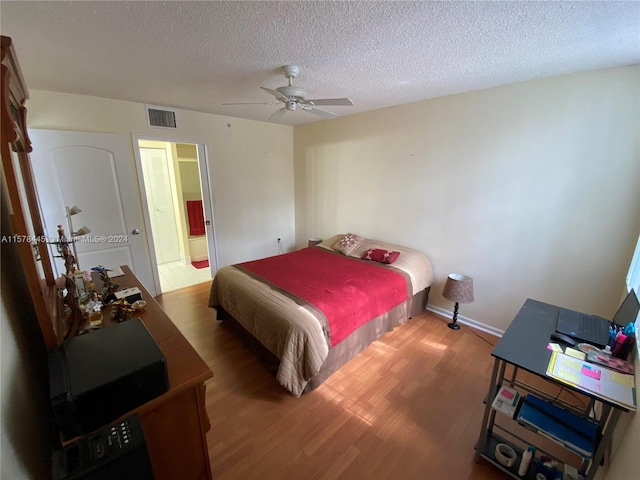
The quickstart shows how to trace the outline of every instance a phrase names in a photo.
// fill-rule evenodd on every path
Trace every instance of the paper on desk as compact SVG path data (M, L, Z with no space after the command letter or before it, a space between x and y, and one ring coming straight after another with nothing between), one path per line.
M624 375L601 366L592 364L561 353L553 352L546 373L550 377L568 384L576 388L590 393L634 411L636 410L635 380L634 375Z
M612 371L610 375L611 380L615 382L619 383L628 387L634 387L634 377L633 375L623 374L616 372Z
M562 353L562 347L557 343L550 342L547 347L547 349L553 351Z
M570 347L566 347L564 354L565 352L565 354L578 359L580 360L584 360L586 355L582 352L578 350L574 349Z
M107 269L111 271L109 271L109 277L112 278L119 277L124 275L124 273L120 267L111 267Z

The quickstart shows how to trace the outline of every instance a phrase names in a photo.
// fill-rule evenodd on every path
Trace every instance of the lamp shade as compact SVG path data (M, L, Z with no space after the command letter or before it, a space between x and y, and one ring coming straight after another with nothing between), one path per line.
M448 276L443 292L443 296L447 299L453 302L465 304L474 302L473 284L473 280L471 277L456 273L453 273Z
M72 234L73 237L79 236L83 236L89 234L91 231L88 227L84 226L77 231L74 231Z
M67 212L68 216L76 215L77 214L82 212L82 210L76 205L75 204L72 208L67 207Z

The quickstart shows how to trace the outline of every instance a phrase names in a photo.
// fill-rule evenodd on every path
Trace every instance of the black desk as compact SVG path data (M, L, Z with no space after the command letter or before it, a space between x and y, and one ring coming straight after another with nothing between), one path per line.
M534 300L528 299L524 304L501 339L492 352L492 356L503 360L540 376L546 376L546 371L552 352L546 348L550 340L550 335L555 332L557 320L558 307Z
M540 394L540 390L517 380L518 370L523 369L550 382L589 397L591 401L584 412L576 412L586 416L596 403L600 403L599 432L601 436L591 460L584 460L580 467L586 471L586 480L592 479L604 455L606 447L610 444L611 436L621 412L628 410L595 394L577 389L546 376L546 372L552 353L546 348L550 340L550 335L555 331L558 307L528 298L505 333L492 352L494 359L494 367L491 379L480 434L476 445L475 462L483 457L514 478L519 478L516 473L522 451L517 444L512 445L519 456L515 468L508 469L499 464L494 457L495 445L504 439L494 433L496 411L490 407L500 385L507 383L520 389ZM505 372L508 364L514 368L511 378L505 381Z

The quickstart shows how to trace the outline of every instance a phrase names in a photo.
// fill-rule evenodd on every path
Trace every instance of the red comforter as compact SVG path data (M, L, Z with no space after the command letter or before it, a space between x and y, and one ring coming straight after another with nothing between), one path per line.
M331 346L336 345L364 323L382 314L408 299L407 283L403 275L382 265L344 256L314 246L286 254L243 263L238 265L259 277L313 305L326 316L330 328Z

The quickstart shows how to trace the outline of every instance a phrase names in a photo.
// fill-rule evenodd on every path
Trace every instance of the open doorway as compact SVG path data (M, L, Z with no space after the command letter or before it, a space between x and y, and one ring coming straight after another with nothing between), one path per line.
M206 210L211 211L208 192L208 180L206 171L201 171L206 162L204 158L204 145L137 138L137 162L147 231L152 232L148 237L157 291L164 293L196 284L210 281L215 270L215 251L209 247L215 243L208 237L212 234L211 215L206 215Z

